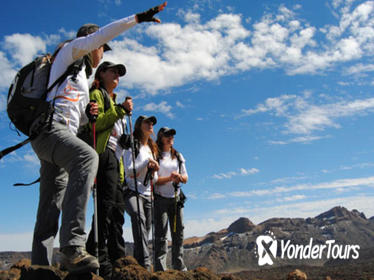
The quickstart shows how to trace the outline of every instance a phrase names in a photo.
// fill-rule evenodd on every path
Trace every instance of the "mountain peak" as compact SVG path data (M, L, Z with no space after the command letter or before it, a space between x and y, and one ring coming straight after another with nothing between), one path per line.
M228 231L231 232L238 233L242 233L247 232L252 230L255 226L248 218L242 217L240 218L234 222L228 227Z
M340 206L337 206L317 216L316 219L323 220L329 220L334 221L338 220L357 219L357 218L366 219L366 216L362 213L355 209L351 211L350 211L344 207Z

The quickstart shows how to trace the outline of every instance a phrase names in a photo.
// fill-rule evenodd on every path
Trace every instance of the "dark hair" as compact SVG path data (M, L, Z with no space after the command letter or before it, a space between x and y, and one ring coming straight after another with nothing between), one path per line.
M140 142L144 136L143 131L142 133L141 126L142 122L138 122L140 123L136 123L135 126L133 136L134 134L134 139L139 141ZM159 154L158 148L157 145L154 140L150 137L149 138L147 144L151 150L152 153L155 159L157 159Z
M163 145L162 141L162 137L164 137L164 135L159 133L156 141L158 150L159 159L162 159ZM178 152L172 145L171 148L171 158L173 159L177 158L177 154Z

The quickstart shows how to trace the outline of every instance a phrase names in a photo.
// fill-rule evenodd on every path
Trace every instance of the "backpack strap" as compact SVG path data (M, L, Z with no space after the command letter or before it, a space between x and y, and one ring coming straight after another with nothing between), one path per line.
M140 146L139 141L134 138L135 155L135 157L136 159L139 154L140 147L138 146Z
M106 89L102 87L99 88L101 89L99 89L103 97L104 103L104 112L106 112L110 107L110 97Z
M0 159L6 155L16 150L29 143L32 139L32 137L30 137L25 140L13 146L7 148L1 151L0 152Z
M72 79L75 83L77 76L83 67L84 61L84 57L79 59L72 63L62 75L49 87L47 89L43 96L45 100L47 95L56 85L61 85L64 80L71 74L73 74ZM52 126L54 110L56 98L56 94L52 102L52 108L53 108L52 112L50 116L48 128L50 130Z
M181 173L181 169L182 161L180 157L180 154L177 150L176 153L176 157L178 161L178 171L180 175Z
M40 182L40 177L34 181L30 183L16 183L12 185L14 186L30 186L36 183Z

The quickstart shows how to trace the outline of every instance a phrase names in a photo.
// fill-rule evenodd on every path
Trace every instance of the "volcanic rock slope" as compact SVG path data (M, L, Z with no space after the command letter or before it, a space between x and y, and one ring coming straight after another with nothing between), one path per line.
M316 266L341 264L348 260L335 260L331 257L327 260L327 249L323 254L321 259L296 259L280 258L281 252L281 241L306 245L310 244L312 238L312 245L323 245L329 240L335 240L334 244L345 245L360 245L360 257L356 262L363 262L374 258L374 218L367 219L364 214L356 210L350 211L343 207L336 207L313 218L272 218L255 226L248 218L241 218L233 223L229 227L218 232L212 232L203 237L186 239L185 244L185 263L191 269L200 266L204 266L214 271L221 272L233 272L245 270L254 270L262 268L258 264L256 238L261 235L267 235L271 233L278 242L277 251L277 256L272 267L276 267L288 265L311 265ZM352 262L352 258L348 261Z

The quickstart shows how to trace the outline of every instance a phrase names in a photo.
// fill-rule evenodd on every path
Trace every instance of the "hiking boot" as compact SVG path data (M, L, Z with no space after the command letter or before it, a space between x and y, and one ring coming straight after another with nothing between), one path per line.
M88 253L84 247L80 246L68 246L60 249L61 253L61 257L60 262L61 262L61 266L71 273L76 273L93 272L99 268L99 263L97 259L93 256Z

